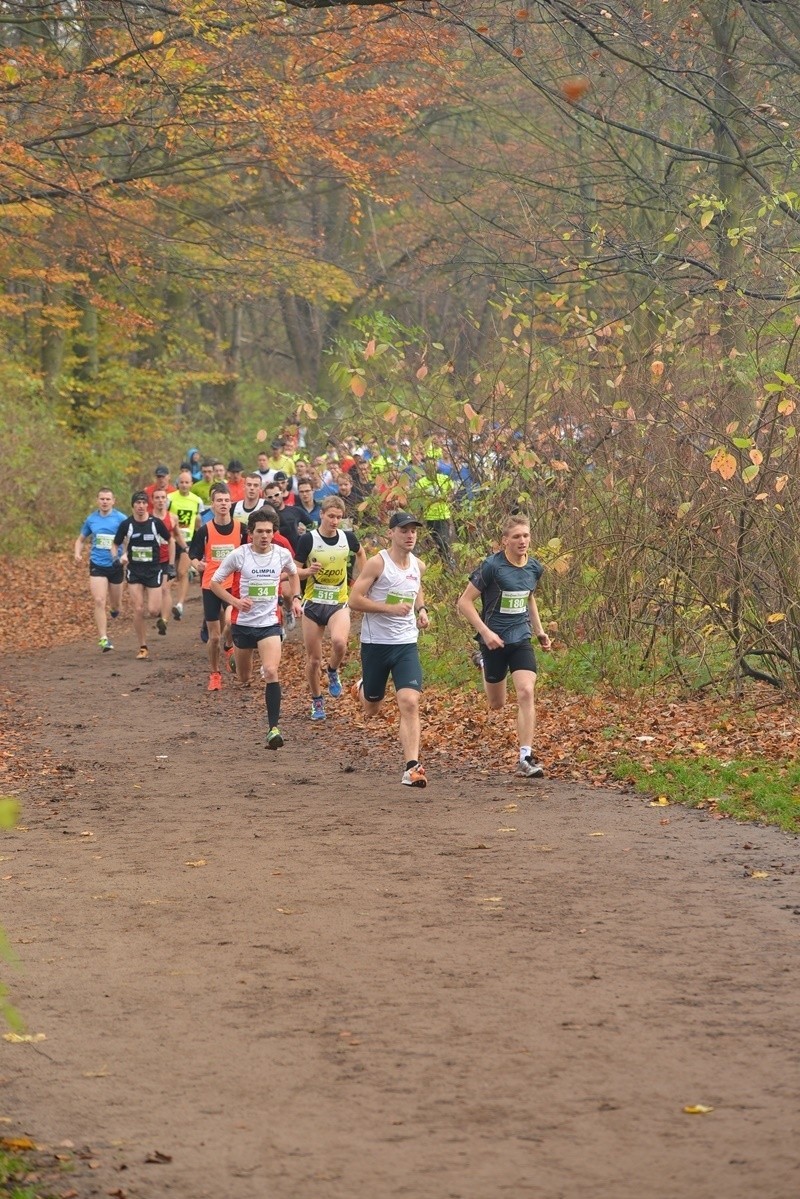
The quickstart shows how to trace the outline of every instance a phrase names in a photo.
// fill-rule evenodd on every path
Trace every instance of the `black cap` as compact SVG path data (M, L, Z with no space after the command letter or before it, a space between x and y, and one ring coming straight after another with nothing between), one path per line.
M288 475L283 471L279 471L274 472L273 478L273 482L278 482L278 483L286 481L288 479Z
M389 529L402 528L412 526L423 527L423 522L419 520L411 514L403 511L395 511L392 515L389 521Z
M142 501L149 504L149 498L146 492L142 490L133 493L131 501L132 505L138 501Z
M164 477L169 476L170 472L167 466L163 464L159 464L155 469L154 474L158 477Z
M244 468L243 464L240 460L236 459L232 459L227 466L227 470L231 472L241 472Z
M271 449L275 450L284 448L285 442L280 438L274 438L271 443Z

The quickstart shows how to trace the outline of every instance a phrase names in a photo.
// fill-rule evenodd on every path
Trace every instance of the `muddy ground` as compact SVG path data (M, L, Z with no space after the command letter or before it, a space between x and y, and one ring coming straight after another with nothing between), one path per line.
M116 652L101 656L90 642L3 659L3 680L36 773L17 789L24 803L21 827L0 839L2 920L22 967L5 977L35 1043L0 1042L0 1131L28 1135L45 1148L39 1158L50 1193L135 1199L384 1199L518 1199L720 1199L792 1199L800 1193L800 1002L796 951L800 922L800 846L790 836L599 789L459 768L457 757L431 762L426 792L400 787L400 753L372 740L345 694L322 727L311 726L297 685L285 699L283 751L265 751L259 693L208 693L195 602L166 638L151 638L152 661L134 661L133 633L121 629ZM697 1103L714 1111L686 1114Z

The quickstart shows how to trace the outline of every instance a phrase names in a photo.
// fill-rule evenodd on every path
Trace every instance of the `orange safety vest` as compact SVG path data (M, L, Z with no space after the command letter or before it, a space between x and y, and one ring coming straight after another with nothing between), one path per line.
M213 520L206 524L206 543L204 549L204 568L201 583L202 588L209 589L212 577L226 556L241 545L244 527L240 521L234 521L232 531L228 534L221 534ZM233 582L232 574L222 583L223 589L230 590Z

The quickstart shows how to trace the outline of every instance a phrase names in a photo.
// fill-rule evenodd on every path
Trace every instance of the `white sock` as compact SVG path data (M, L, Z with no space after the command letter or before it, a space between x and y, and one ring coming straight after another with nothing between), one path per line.
M520 762L524 761L531 756L532 752L532 748L529 746L520 746L519 753L519 758Z

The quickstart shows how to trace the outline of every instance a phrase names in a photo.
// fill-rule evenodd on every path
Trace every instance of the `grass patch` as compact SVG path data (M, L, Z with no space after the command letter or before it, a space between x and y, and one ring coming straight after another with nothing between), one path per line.
M712 807L739 820L758 820L777 825L788 832L800 832L800 763L744 758L722 761L711 757L698 755L690 760L678 757L655 763L643 764L631 759L620 759L612 771L617 779L633 782L638 791L655 795L664 795L671 801L691 807Z
M5 1199L44 1199L40 1191L34 1186L25 1182L26 1177L31 1173L31 1165L22 1157L0 1148L0 1194Z

